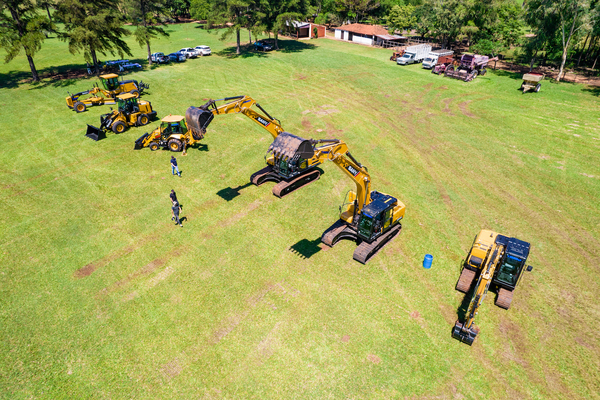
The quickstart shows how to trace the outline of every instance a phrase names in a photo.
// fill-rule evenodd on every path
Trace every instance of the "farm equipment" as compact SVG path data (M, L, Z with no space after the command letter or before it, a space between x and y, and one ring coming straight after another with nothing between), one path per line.
M148 146L152 152L162 148L167 148L174 152L183 151L185 155L186 148L200 141L204 136L204 131L196 128L202 124L197 119L201 117L202 113L197 111L200 109L191 106L187 111L185 117L178 115L170 115L163 118L159 127L150 133L146 133L136 140L134 149L141 149Z
M127 80L119 81L117 74L106 74L100 76L102 88L96 84L92 89L82 92L74 94L70 94L66 99L67 106L78 113L86 111L87 107L92 106L105 105L110 105L115 104L115 98L118 94L125 93L130 93L138 98L144 90L149 88L149 85L135 80ZM92 97L81 99L81 96L92 94Z
M86 136L96 141L106 137L104 132L111 130L117 134L124 132L128 128L132 126L140 126L147 125L151 120L155 118L156 114L149 101L139 100L130 93L125 93L117 96L116 101L118 105L118 109L103 115L100 118L101 123L99 128L89 125L87 131Z
M444 73L446 77L450 77L468 82L474 79L479 75L485 75L486 71L485 67L487 66L488 62L496 60L497 58L490 59L489 57L475 54L463 54L460 61L446 66Z
M491 284L495 285L498 289L498 294L495 304L501 308L508 309L512 300L513 292L523 276L523 272L532 270L532 266L525 266L530 250L530 244L515 238L510 238L488 230L482 230L476 237L471 250L464 265L463 270L457 284L456 289L464 293L468 293L477 274L480 274L471 300L467 310L464 322L456 321L451 335L460 341L471 345L480 331L474 324L474 320Z
M541 88L541 82L545 76L543 74L535 73L528 73L523 75L523 82L521 86L523 93L525 93L530 90L532 90L535 92L539 92Z
M399 50L401 51L395 51L390 58L391 61L395 61L404 54L404 50Z
M452 65L455 61L454 56L452 55L445 55L438 58L437 63L432 69L432 73L439 74L437 75L443 74L448 66Z

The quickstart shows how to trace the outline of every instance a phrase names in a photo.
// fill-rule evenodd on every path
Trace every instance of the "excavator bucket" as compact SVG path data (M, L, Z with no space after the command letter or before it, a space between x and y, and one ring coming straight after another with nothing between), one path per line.
M283 132L273 141L268 150L268 152L272 152L275 157L282 160L290 160L297 156L303 159L309 159L313 157L314 151L311 141L294 135L287 132Z
M455 325L452 332L452 336L456 339L471 346L474 341L480 330L473 325L470 329L463 328L463 324L458 321L456 321Z
M139 138L135 141L134 151L135 150L141 149L145 146L143 144L145 139L149 136L149 133L145 133Z
M214 118L213 113L206 108L202 107L199 108L192 106L187 109L186 114L186 123L192 134L196 140L200 140L203 138L207 128Z
M106 134L105 134L104 130L88 124L87 132L85 136L92 139L96 141L106 138Z

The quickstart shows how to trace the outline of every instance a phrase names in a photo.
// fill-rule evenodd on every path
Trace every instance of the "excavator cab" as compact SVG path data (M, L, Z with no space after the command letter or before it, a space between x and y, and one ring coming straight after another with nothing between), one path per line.
M114 74L107 74L103 75L100 75L100 79L103 86L105 90L110 91L112 91L117 90L115 89L119 87L118 75Z
M398 199L388 195L374 191L371 194L372 202L365 206L361 212L358 224L358 237L370 243L388 230L393 222L393 210L398 204Z
M137 97L129 93L128 93L118 95L116 100L119 111L130 113L138 112L139 108L137 100Z
M493 283L508 290L514 290L518 283L521 277L529 254L530 246L531 244L515 238L509 238L508 241L505 254L499 266L496 271ZM528 267L527 271L531 271L531 267Z

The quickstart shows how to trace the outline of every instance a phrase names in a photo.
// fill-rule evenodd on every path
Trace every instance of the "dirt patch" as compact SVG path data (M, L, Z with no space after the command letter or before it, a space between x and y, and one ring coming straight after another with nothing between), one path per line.
M581 173L581 175L582 175L589 178L595 178L595 175L585 174L587 173Z
M464 115L468 117L477 119L478 117L473 114L468 110L468 106L472 101L473 100L469 100L458 104L458 106L460 110L463 114Z
M166 364L165 364L161 370L162 373L170 378L174 377L178 375L182 372L183 369L180 363L178 358L176 358L170 362Z
M422 316L421 315L418 311L414 311L410 313L410 317L414 319L418 319Z
M246 210L244 210L233 216L224 222L221 226L223 227L227 227L232 225L236 223L243 218L250 212L254 210L259 207L262 203L258 200L255 200L254 202L250 204Z
M299 74L297 75L295 80L302 80L306 79L306 76L302 75L303 74Z
M576 337L575 340L575 342L579 344L579 345L591 350L595 349L594 348L593 346L587 343L584 339L580 337Z
M301 123L304 128L308 130L312 129L312 125L310 121L306 118L303 118Z
M106 265L112 261L116 259L124 256L132 252L140 246L129 246L123 249L108 255L101 259L94 262L90 263L83 267L79 269L73 274L74 278L78 279L83 278L89 276L98 269Z
M323 108L314 112L315 114L320 116L325 115L329 115L334 114L339 112L339 110L335 108L323 109Z
M340 134L344 131L341 129L336 129L334 125L332 123L328 122L327 124L326 122L327 129L326 131L328 138L333 139L333 138L337 138L338 134Z
M158 268L164 265L165 261L161 258L152 261L140 269L131 274L127 277L117 282L110 286L103 289L99 292L99 296L104 296L109 294L115 291L124 286L133 280L145 275L147 275L151 273Z
M367 359L371 362L375 364L380 364L382 360L381 359L381 358L376 355L373 354L369 354L367 357Z
M448 98L441 101L444 103L444 107L443 112L444 112L451 116L454 116L450 109L450 104L452 103L453 99L454 98Z
M350 341L350 336L348 335L344 335L341 339L342 342L347 343Z

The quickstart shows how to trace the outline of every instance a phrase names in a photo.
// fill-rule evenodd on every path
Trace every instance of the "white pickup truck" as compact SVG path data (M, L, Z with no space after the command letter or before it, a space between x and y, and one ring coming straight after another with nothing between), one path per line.
M406 48L404 54L400 57L396 59L398 65L405 65L420 62L424 59L431 50L431 46L424 44L418 45L410 46Z
M435 50L430 52L424 60L422 64L423 68L432 69L438 64L440 59L444 59L444 56L452 56L454 51L445 49L443 50Z

